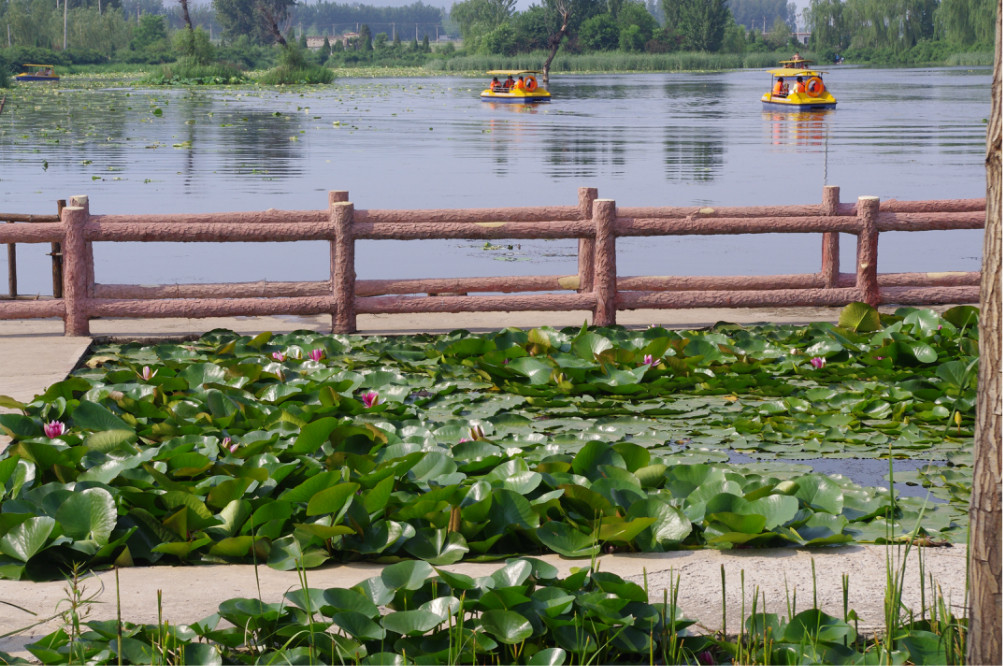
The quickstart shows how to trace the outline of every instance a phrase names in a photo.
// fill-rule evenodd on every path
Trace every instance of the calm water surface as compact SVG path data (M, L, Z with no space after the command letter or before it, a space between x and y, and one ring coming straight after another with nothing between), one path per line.
M455 208L506 205L576 204L578 187L590 186L622 205L740 205L818 203L825 184L840 186L843 202L868 194L887 199L975 198L984 196L985 119L990 114L989 69L874 70L835 66L825 80L840 101L837 111L810 114L764 113L758 99L770 82L763 72L554 77L552 104L533 108L488 105L477 99L484 80L463 78L343 80L318 89L182 89L22 87L11 93L0 121L0 193L3 212L53 213L56 199L88 193L93 213L191 212L325 208L327 190L348 190L357 208ZM95 246L100 282L162 283L326 278L329 252L324 244L103 244ZM707 275L817 272L821 247L817 236L766 236L711 238L622 239L617 246L621 274ZM465 241L393 242L361 243L358 253L359 278L575 273L574 241L519 241L491 246ZM880 271L978 270L983 234L973 231L882 235ZM20 246L18 271L21 293L52 293L44 247ZM854 245L849 237L843 243L844 270L852 270ZM0 270L6 275L6 255L0 257Z

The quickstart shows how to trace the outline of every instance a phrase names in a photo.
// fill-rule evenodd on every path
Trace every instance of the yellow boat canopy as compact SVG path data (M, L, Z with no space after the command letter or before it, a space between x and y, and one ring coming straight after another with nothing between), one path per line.
M808 65L814 63L815 61L807 59L801 58L794 58L789 60L783 60L779 61L780 65L786 68L804 68Z
M56 66L49 64L33 64L25 63L22 67L29 68L50 68L54 69Z
M805 76L809 77L814 76L820 76L825 73L819 70L805 69L781 68L768 70L768 72L775 77L788 77Z
M541 70L532 70L520 69L522 70L513 69L511 70L491 70L487 71L487 75L496 76L515 76L523 74L529 74L533 75L541 73Z

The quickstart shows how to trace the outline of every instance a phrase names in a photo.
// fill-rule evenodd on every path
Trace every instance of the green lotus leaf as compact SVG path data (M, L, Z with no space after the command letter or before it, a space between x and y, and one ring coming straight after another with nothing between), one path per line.
M380 612L376 602L367 594L357 589L330 588L325 590L324 589L322 611L329 616L335 611L340 611L357 613L369 619L377 618ZM383 591L377 599L387 599L387 593L392 599L392 594L382 584L379 578L368 580L376 582ZM387 601L379 601L380 605Z
M953 325L958 329L972 329L976 328L978 324L979 312L978 308L966 305L955 306L942 313L941 317Z
M814 509L835 515L839 515L842 511L843 505L843 493L837 484L823 476L817 475L806 475L794 481L798 487L795 496L807 505Z
M0 552L19 561L27 563L32 557L43 549L56 526L56 520L48 516L38 516L29 518L10 529L0 540Z
M306 516L313 516L327 514L333 514L333 520L337 521L343 516L360 485L355 483L340 483L323 489L313 495L309 500L306 511Z
M614 347L613 343L608 338L593 332L586 332L576 337L571 347L574 354L580 358L589 361L593 361L599 358L602 353Z
M576 455L572 463L575 473L583 475L590 475L601 465L608 465L616 467L626 468L626 463L621 455L607 444L599 441L589 441Z
M313 588L302 588L287 591L284 596L292 605L308 613L316 613L327 603L324 594L324 590Z
M386 629L364 614L353 610L343 610L330 615L332 623L344 631L353 638L361 641L374 640L382 641L386 636Z
M546 648L534 654L527 663L531 666L561 666L566 662L567 654L563 649L557 648Z
M266 540L249 536L235 536L224 538L214 543L209 552L213 555L226 558L242 558L250 556L253 550L259 559L267 560L270 549Z
M590 490L606 498L610 505L614 507L628 507L639 499L646 498L646 494L641 488L635 477L625 470L618 468L606 466L602 466L599 471L606 478L600 478L592 484Z
M446 618L428 610L407 610L391 612L381 617L381 625L385 630L406 636L421 636L445 621Z
M467 591L476 589L477 583L474 578L458 572L451 572L447 570L437 568L436 572L440 578L454 590L461 591Z
M903 328L911 327L916 334L920 337L927 338L936 333L947 322L934 312L928 309L911 309L903 315Z
M777 639L793 643L811 643L819 641L827 643L852 643L856 638L856 633L851 625L844 621L828 615L817 609L810 609L801 612L789 619L782 637Z
M481 614L480 620L482 628L495 639L506 644L515 644L523 642L533 634L532 625L527 619L518 613L510 610L488 610Z
M23 414L16 414L0 413L0 433L4 433L11 437L19 439L33 437L41 434L42 430L38 423L33 419Z
M507 561L505 565L491 574L490 578L493 583L493 588L502 588L523 585L526 581L533 573L539 565L528 558L515 558Z
M838 326L856 332L865 333L880 330L882 326L880 316L877 310L868 304L860 302L853 302L844 307L840 315L838 322Z
M327 471L312 476L296 486L285 491L278 496L279 500L291 503L303 502L304 503L309 502L311 498L319 492L341 481L341 475L340 471Z
M491 504L488 510L488 519L495 533L505 533L515 527L528 530L535 529L539 524L539 517L527 499L518 493L502 488L494 491Z
M371 654L363 659L360 664L368 666L403 666L409 663L403 655L385 652Z
M159 544L152 549L154 552L171 555L183 560L188 558L194 552L213 542L208 536L190 541L178 541Z
M404 544L404 548L408 553L433 565L438 566L452 564L461 560L469 550L465 538L458 532L448 532L444 529L421 529L410 539Z
M509 371L514 373L529 380L530 385L535 386L544 385L549 382L553 370L553 366L541 359L529 356L513 359L506 367Z
M936 372L937 377L941 379L946 386L960 390L968 388L975 382L977 359L967 362L968 363L959 360L949 361L938 365Z
M134 431L134 428L121 418L102 405L87 401L81 401L74 410L72 414L72 422L74 426L84 429L97 431L114 430L123 430Z
M132 451L134 448L125 446L136 441L137 436L134 430L128 429L123 430L108 430L91 433L84 440L83 444L89 449L106 453L122 448L123 450Z
M428 562L409 560L387 566L381 574L380 578L389 589L396 590L402 589L411 590L416 590L422 587L426 579L434 574L434 570Z
M654 518L655 522L646 530L642 531L637 538L638 545L645 550L658 551L664 550L680 543L688 537L692 530L692 524L680 510L659 497L650 496L646 499L638 501L630 507L627 514L629 518L648 517Z
M56 512L55 517L65 534L74 540L91 540L99 545L106 545L118 521L118 512L113 495L103 488L93 487L72 493L62 504Z
M538 614L553 618L560 616L569 612L573 605L575 599L574 595L555 587L543 587L534 591L531 598L533 608Z
M542 544L551 550L566 557L579 558L590 557L596 554L599 549L597 539L591 535L583 533L565 523L550 521L536 529L536 536Z

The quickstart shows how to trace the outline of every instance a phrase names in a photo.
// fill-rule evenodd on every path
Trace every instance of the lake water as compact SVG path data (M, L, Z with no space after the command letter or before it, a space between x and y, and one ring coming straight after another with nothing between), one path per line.
M876 70L839 66L825 77L839 102L837 111L800 114L762 112L759 98L770 82L761 71L553 77L553 103L531 108L486 105L477 98L486 78L344 79L322 88L158 89L69 84L15 88L0 119L0 212L52 214L57 199L87 193L93 214L325 208L327 190L348 190L356 208L457 208L508 205L575 205L580 186L597 187L601 198L613 198L621 205L742 205L819 203L824 185L839 185L844 203L866 194L904 200L984 197L985 120L990 112L990 69L920 69ZM103 244L95 246L99 282L160 283L259 280L319 280L327 277L328 249L324 243L255 244ZM519 241L489 250L483 242L443 241L407 242L362 242L357 252L359 278L438 277L576 273L575 241ZM707 275L815 272L819 266L819 237L764 235L751 237L626 239L617 242L620 274ZM982 231L883 234L879 271L979 270ZM45 247L18 246L20 293L52 293ZM843 271L852 271L854 243L843 241ZM0 272L7 272L5 252L0 254Z

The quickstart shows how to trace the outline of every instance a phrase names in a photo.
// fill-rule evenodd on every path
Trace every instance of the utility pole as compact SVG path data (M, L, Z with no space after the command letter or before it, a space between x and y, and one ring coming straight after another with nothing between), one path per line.
M65 52L67 48L67 33L68 11L68 0L63 0L64 11L63 22L63 51Z

